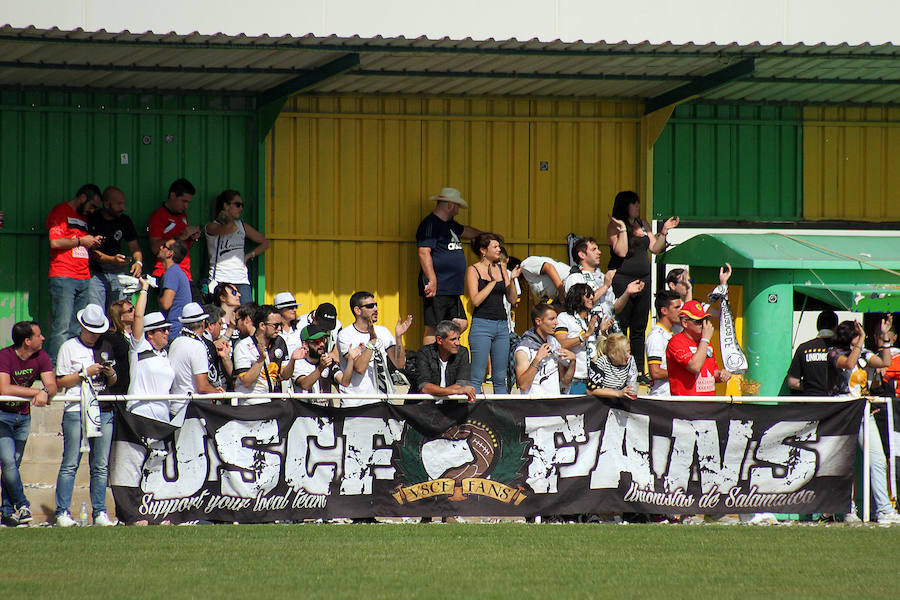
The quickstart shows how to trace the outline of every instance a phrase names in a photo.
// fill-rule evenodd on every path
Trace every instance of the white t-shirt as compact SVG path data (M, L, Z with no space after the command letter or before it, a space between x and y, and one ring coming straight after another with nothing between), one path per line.
M669 341L673 337L674 333L663 326L659 323L656 323L647 336L645 347L648 363L657 362L662 370L666 370L666 349ZM670 395L669 379L654 379L650 391L650 396L666 396Z
M304 325L298 320L296 328L290 329L288 324L279 334L284 340L287 348L287 356L291 356L294 350L301 346L302 344L301 332Z
M604 274L598 269L592 272L580 270L577 272L569 274L564 281L564 286L567 293L572 286L578 283L585 283L590 286L592 290L596 290L604 285ZM595 306L600 305L603 317L610 316L615 316L615 312L614 305L616 298L611 284L601 299L595 299ZM619 332L618 324L614 322L612 332Z
M293 373L293 391L296 393L312 393L317 394L322 392L321 383L323 378L327 380L333 375L336 370L336 364L323 370L319 378L314 383L310 390L303 390L299 384L299 380L316 370L317 365L310 363L307 359L295 361L295 365ZM322 406L330 406L330 400L316 398L308 400L310 403Z
M94 357L94 350L81 342L80 338L76 337L65 341L60 347L57 358L56 371L57 377L81 372L85 368L97 362ZM75 385L66 389L65 393L66 401L64 411L69 412L80 411L80 402L81 388L80 381ZM104 393L107 387L106 376L101 372L91 378L91 383L98 394ZM75 400L67 400L73 398Z
M376 382L376 361L384 361L384 368L388 369L386 350L396 345L395 337L386 327L375 324L376 340L376 348L364 374L353 371L350 385L341 389L341 393L352 394L379 394ZM341 358L341 369L353 368L347 364L346 355L352 347L356 347L360 344L364 345L370 342L369 332L364 333L357 330L355 326L351 324L341 330L337 339L338 350ZM378 402L377 400L358 400L350 398L341 402L341 407L358 406Z
M528 390L521 393L530 397L553 397L561 394L558 359L552 354L544 358L539 364L531 386ZM533 361L537 353L536 350L520 344L515 350L516 354L523 352L527 355L529 362ZM562 347L553 336L548 336L547 342L553 350L557 351Z
M236 231L226 235L213 236L204 228L207 244L208 255L210 259L209 278L217 282L227 282L237 284L249 284L248 274L244 259L245 231L242 221L236 220Z
M170 393L175 374L169 361L165 349L156 351L144 336L137 340L130 334L129 343L130 381L128 391L128 395L161 395ZM156 400L150 401L132 400L127 402L127 410L134 413L153 419L165 422L170 420L169 402L165 400Z
M209 371L209 365L205 343L197 339L182 334L174 340L169 347L168 358L175 374L172 387L172 394L194 394L198 393L194 376L201 374L206 375ZM173 414L179 412L187 403L187 398L170 401L170 410Z
M576 355L576 366L574 376L575 379L587 379L588 375L588 367L589 361L593 359L596 354L596 334L593 334L587 338L586 342L580 342L575 346L568 349ZM572 315L566 312L558 314L557 318L558 322L556 331L567 331L567 338L577 338L587 331L588 323L578 315Z
M553 299L558 297L558 291L549 276L542 273L542 268L545 263L550 263L564 283L569 274L571 268L568 264L543 256L530 256L521 261L522 273L528 283L535 300L540 300L546 297Z
M278 364L269 361L267 357L254 384L250 387L243 385L239 377L235 377L235 391L242 393L255 393L266 394L271 393L266 378L267 369L272 382L278 382L273 389L277 392L281 393L280 374L280 368ZM233 360L235 373L249 370L260 356L259 351L256 345L254 336L248 336L237 343L234 348L234 355ZM271 401L267 399L246 399L237 401L239 405L249 405L265 403Z

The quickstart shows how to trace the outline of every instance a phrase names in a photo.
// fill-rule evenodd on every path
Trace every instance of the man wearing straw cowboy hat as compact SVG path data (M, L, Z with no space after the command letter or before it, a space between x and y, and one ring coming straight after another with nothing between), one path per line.
M437 204L434 210L421 221L416 233L416 239L421 270L419 276L419 294L423 297L425 333L423 341L424 346L435 342L435 328L442 320L451 320L465 332L468 324L460 297L464 291L464 278L467 265L461 239L471 239L483 232L477 229L460 224L454 220L460 209L469 207L457 188L446 187L429 199Z

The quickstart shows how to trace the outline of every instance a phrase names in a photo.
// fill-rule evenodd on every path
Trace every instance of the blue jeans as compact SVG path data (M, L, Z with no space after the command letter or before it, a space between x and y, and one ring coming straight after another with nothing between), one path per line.
M472 356L471 373L472 384L477 392L481 393L481 385L485 375L489 355L491 360L492 370L493 394L507 394L506 380L509 352L509 329L507 320L496 320L477 318L473 318L471 327L469 331L469 342Z
M892 511L887 481L887 463L879 431L874 416L869 414L869 432L870 436L869 447L870 478L872 495L874 500L874 505L873 515ZM864 426L861 425L858 438L859 448L863 449L864 437Z
M97 304L105 309L113 303L124 298L120 284L116 273L97 272L93 274L90 280L91 298L91 302Z
M2 488L2 516L9 516L18 508L30 505L25 495L18 467L21 462L30 428L30 415L26 415L0 411L0 488Z
M58 351L63 342L79 335L82 329L76 319L76 313L92 302L90 279L81 280L62 277L49 277L48 289L50 297L51 321L51 327L46 349L54 366L56 362Z
M76 473L81 459L80 449L81 437L80 411L64 412L62 423L64 449L56 486L56 516L69 511L74 487ZM113 432L113 411L101 412L101 436L89 439L90 496L93 517L106 510L106 494L108 475L108 462Z
M586 384L586 380L581 380L579 381L573 381L569 388L568 394L577 395L586 395L587 391Z

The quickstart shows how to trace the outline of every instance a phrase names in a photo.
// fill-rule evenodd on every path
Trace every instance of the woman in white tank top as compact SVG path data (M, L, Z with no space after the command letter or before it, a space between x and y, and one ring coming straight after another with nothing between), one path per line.
M210 290L214 289L216 283L225 282L234 284L241 294L242 301L247 302L252 300L252 293L246 263L266 251L269 246L268 240L252 226L244 224L241 218L244 202L238 191L229 189L221 193L216 199L214 212L215 216L214 220L206 224L204 229L210 262L209 269ZM244 247L247 237L258 245L245 255Z

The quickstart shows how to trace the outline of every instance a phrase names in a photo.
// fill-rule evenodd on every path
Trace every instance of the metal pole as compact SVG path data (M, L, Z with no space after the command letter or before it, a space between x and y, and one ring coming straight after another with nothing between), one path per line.
M870 493L871 481L869 451L869 419L871 406L867 398L863 416L863 513L862 518L863 522L869 522L870 518Z

